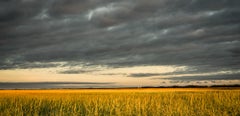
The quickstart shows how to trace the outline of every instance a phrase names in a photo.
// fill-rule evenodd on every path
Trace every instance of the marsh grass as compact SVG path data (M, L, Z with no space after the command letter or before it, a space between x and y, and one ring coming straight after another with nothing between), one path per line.
M228 116L240 116L240 90L219 90L201 89L197 90L185 89L128 89L117 90L119 89L111 90L89 90L84 90L0 90L0 116L35 116L39 115L44 116L67 116L71 115L76 116L104 116L108 115L113 116L189 116L193 115L200 116L222 116L220 115Z

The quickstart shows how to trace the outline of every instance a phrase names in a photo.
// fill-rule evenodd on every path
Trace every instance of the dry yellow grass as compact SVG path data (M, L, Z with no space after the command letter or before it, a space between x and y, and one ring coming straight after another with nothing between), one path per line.
M164 88L160 89L154 88L147 89L85 89L73 90L69 89L59 90L0 90L0 115L3 116L14 115L12 116L18 115L22 116L29 115L43 115L41 116L49 115L64 116L66 115L83 116L87 115L92 116L102 116L109 115L116 116L114 115L123 116L151 116L162 115L160 116L177 115L183 116L190 115L199 115L203 116L208 115L214 116L225 115L233 115L235 116L240 115L240 89L227 89L219 88L221 89L205 88Z

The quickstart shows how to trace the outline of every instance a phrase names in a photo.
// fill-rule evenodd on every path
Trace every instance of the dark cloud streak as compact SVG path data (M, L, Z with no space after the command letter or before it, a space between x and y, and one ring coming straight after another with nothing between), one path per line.
M202 76L186 76L178 77L162 78L158 78L161 79L171 80L180 81L180 80L187 81L196 81L211 80L238 80L240 79L239 74L229 74L227 75L218 75Z

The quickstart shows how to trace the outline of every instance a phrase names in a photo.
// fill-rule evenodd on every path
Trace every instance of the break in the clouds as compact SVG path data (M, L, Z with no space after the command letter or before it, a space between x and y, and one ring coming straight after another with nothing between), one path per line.
M226 70L238 70L240 66L240 0L234 0L146 0L123 0L119 1L113 0L50 0L46 1L32 0L1 0L0 6L0 69L42 68L57 67L70 67L70 70L60 71L60 73L84 73L89 71L71 69L71 67L105 66L111 68L126 67L149 66L180 66L193 67L199 73L216 72ZM126 74L131 77L155 76L159 74L149 74ZM236 73L233 79L239 79L239 73ZM184 77L185 80L191 77Z

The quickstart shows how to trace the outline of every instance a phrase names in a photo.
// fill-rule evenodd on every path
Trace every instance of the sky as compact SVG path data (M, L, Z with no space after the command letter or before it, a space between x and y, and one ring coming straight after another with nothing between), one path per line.
M33 82L37 83L46 82L55 82L75 84L90 84L90 86L114 87L129 86L145 86L196 85L240 84L240 0L44 0L0 0L0 83L20 83Z

